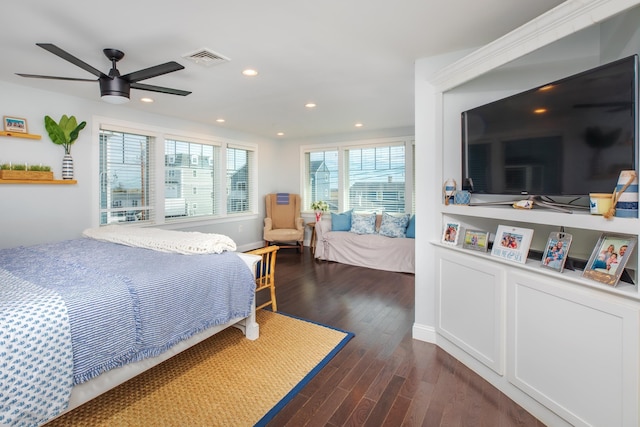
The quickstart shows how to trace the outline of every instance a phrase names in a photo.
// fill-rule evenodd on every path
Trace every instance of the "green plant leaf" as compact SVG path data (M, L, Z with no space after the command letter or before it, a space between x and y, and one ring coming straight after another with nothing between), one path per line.
M45 116L45 127L52 141L56 144L64 146L66 154L70 154L70 147L77 139L81 130L85 128L86 122L84 121L78 125L76 117L64 115L61 118L59 123L57 123L49 116Z

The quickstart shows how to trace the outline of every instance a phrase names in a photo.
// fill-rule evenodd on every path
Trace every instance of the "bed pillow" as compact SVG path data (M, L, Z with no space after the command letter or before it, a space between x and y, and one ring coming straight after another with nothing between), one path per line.
M409 222L407 226L406 233L406 237L409 238L415 238L415 214L410 216Z
M383 236L395 238L405 238L406 234L407 226L409 222L410 214L392 215L383 211L382 218L380 227L379 234Z
M358 234L374 234L376 231L375 227L376 217L376 212L370 214L360 213L352 213L350 233L351 232Z
M332 228L331 226L332 231L350 231L351 227L352 217L352 210L350 210L345 212L337 214L338 213L331 213L331 222Z

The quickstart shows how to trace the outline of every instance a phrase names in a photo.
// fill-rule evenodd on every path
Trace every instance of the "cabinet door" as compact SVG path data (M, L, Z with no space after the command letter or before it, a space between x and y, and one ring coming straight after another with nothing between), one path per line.
M638 348L639 320L638 309L628 301L611 299L607 294L589 292L558 280L539 275L516 271L508 273L507 379L513 384L567 420L574 425L613 426L638 426Z
M504 319L505 315L504 270L499 264L480 262L477 257L466 255L448 249L438 249L438 277L436 314L438 332L446 338L500 375L504 375Z

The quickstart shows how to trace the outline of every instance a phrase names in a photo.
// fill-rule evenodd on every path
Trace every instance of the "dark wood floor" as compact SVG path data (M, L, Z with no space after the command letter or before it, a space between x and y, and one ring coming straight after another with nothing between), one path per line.
M271 422L270 426L480 426L544 426L539 421L465 366L434 345L411 339L411 332L414 316L414 275L380 271L333 263L315 261L308 251L301 255L293 249L281 249L278 253L276 275L278 310L355 333L354 337L336 356Z

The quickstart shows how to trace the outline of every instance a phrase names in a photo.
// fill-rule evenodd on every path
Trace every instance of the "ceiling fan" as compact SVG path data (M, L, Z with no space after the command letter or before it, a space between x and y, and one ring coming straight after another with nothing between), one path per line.
M112 104L121 104L129 101L131 88L182 96L188 95L192 92L175 89L139 83L139 81L151 78L183 69L183 66L173 61L130 73L121 76L116 67L117 62L124 57L124 53L116 49L103 49L103 53L112 63L112 67L108 74L102 72L53 44L47 43L36 43L36 45L64 59L98 77L102 99ZM21 77L76 81L97 81L94 79L88 79L15 73Z

